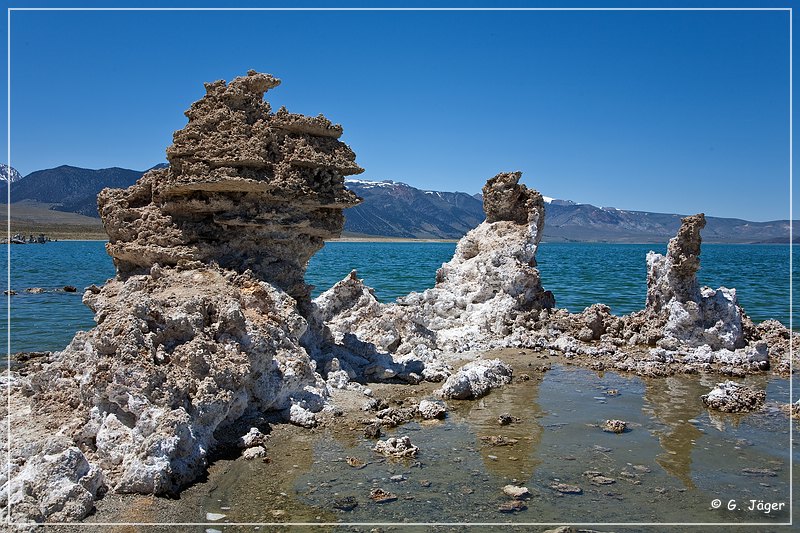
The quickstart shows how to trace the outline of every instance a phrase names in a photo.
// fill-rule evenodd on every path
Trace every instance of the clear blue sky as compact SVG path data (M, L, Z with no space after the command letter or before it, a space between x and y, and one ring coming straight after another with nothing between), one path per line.
M694 213L759 220L783 219L789 216L789 16L788 12L608 12L421 12L118 12L14 11L11 16L11 163L23 174L64 164L93 168L117 166L142 170L162 161L173 132L187 123L182 111L204 94L203 82L243 75L250 68L274 74L284 82L265 97L274 107L311 115L322 114L344 126L343 140L354 149L365 179L394 179L425 189L478 192L486 179L501 171L523 170L525 183L550 196L603 206L663 212Z

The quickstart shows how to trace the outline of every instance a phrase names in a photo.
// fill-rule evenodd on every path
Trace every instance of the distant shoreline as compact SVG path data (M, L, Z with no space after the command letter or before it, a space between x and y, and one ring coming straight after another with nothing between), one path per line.
M349 236L325 240L325 243L415 243L457 243L460 239L411 238L374 236L354 237ZM655 245L667 245L667 240L659 241L625 242L603 241L549 240L541 240L540 245L555 244L594 244ZM57 232L49 235L57 242L61 241L78 242L107 242L109 238L92 234L76 236L72 234L68 237L60 237ZM703 245L783 245L788 246L790 242L754 242L746 243L703 241Z
M349 243L369 242L378 243L414 243L418 244L433 243L443 243L456 244L460 239L446 239L395 237L385 237L378 235L366 235L362 236L348 236L325 240L326 243L342 242ZM108 242L108 235L91 232L50 231L52 232L37 232L36 235L43 233L56 241L91 241ZM550 240L545 236L539 245L556 244L620 244L643 245L648 244L654 246L666 245L668 240L660 241L642 241L636 242L614 241L587 241L556 239ZM704 240L702 245L732 244L752 246L757 245L781 245L788 246L790 242L717 242Z

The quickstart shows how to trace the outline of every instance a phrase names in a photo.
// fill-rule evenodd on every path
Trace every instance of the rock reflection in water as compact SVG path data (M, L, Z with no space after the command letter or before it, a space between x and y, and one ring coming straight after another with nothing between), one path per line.
M645 380L644 404L642 410L648 416L656 419L661 427L650 431L658 438L664 453L659 454L655 461L671 475L680 480L687 489L694 489L695 485L691 476L692 451L698 440L704 435L690 420L695 420L705 411L698 400L701 390L696 381L681 377L670 377L662 379Z
M538 403L539 389L539 381L534 378L518 386L502 388L476 402L464 402L469 408L463 411L456 409L455 417L468 424L476 435L480 454L487 472L496 476L509 479L530 477L542 460L537 452L543 430L539 420L543 415ZM502 425L497 421L502 414L509 414L517 419L509 425Z
M215 487L202 507L204 512L223 512L232 520L274 520L273 511L285 511L278 521L389 522L552 522L580 519L605 522L762 522L766 525L787 517L786 512L767 515L711 509L708 502L724 496L744 503L754 499L785 502L789 484L779 443L770 444L783 421L762 412L739 417L728 415L725 431L715 431L698 397L712 387L714 379L683 376L654 381L608 372L602 374L555 364L540 380L516 381L475 402L450 401L446 420L415 422L385 430L383 438L408 435L421 452L414 459L392 460L373 452L374 441L362 437L361 431L328 429L311 433L296 430L289 440L271 441L272 464L242 464L213 479ZM527 487L531 493L524 510L508 514L500 510L509 501L502 488L509 484ZM608 417L626 420L632 429L622 434L605 433L597 424ZM552 488L554 484L579 485L581 494L562 494ZM513 445L496 446L481 438L517 439ZM395 496L381 503L370 497L378 489ZM504 413L520 419L504 426L497 421ZM771 383L773 398L789 385Z

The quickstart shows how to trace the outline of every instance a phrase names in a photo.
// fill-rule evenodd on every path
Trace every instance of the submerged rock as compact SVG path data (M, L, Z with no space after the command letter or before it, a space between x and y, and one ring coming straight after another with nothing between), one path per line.
M550 488L562 494L582 494L583 492L580 486L561 483L554 483L550 485Z
M117 278L84 294L84 302L95 314L96 328L77 334L69 346L27 375L14 380L11 422L13 428L11 472L5 471L0 506L3 520L11 502L15 521L77 520L88 514L99 491L173 494L205 472L209 455L221 446L239 446L236 431L246 432L251 427L240 422L266 411L282 411L291 422L309 427L325 403L328 389L312 358L321 337L310 311L309 288L303 280L307 260L330 238L341 234L344 209L359 202L344 186L344 176L360 172L352 151L337 139L343 130L323 117L312 118L269 109L263 93L281 83L275 77L250 71L245 77L206 84L206 95L187 110L188 125L174 134L174 143L167 151L170 167L149 171L129 189L105 189L98 197L100 214L109 237L107 249L117 267ZM262 444L254 440L247 454L258 455Z
M527 505L522 501L518 499L515 499L510 501L503 503L498 506L498 511L504 513L513 513L523 511L527 509Z
M709 393L700 397L702 401L708 408L731 413L747 412L760 409L764 402L766 397L765 391L757 391L751 388L732 381L727 381L719 384Z
M509 425L513 423L519 423L520 419L507 413L503 413L497 418L497 423L502 426Z

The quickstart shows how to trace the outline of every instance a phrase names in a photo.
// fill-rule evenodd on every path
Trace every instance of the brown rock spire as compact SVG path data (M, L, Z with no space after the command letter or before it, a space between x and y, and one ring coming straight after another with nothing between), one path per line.
M153 264L174 265L184 262L218 263L222 267L239 271L252 270L257 277L278 285L302 303L308 300L309 289L303 278L309 258L322 247L324 239L340 236L344 220L342 210L357 204L360 200L344 186L344 176L362 172L350 147L338 140L343 129L320 115L314 118L288 112L282 108L274 114L262 95L281 83L274 76L249 71L247 76L205 84L206 94L185 113L190 123L174 134L174 144L167 149L169 168L148 171L135 185L125 190L107 188L98 195L99 211L110 240L106 249L113 258L120 277L149 270Z

